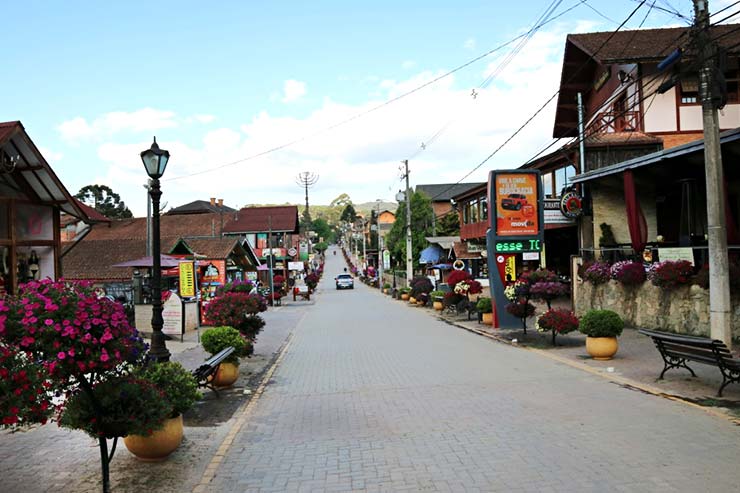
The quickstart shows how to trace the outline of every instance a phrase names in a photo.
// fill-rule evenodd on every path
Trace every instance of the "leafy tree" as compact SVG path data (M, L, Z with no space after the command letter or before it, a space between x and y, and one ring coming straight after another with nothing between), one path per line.
M325 252L328 247L328 244L325 242L320 242L316 244L312 247L318 252L321 253Z
M115 219L131 218L133 215L117 193L113 192L111 188L105 185L99 185L95 184L86 186L80 189L75 197L108 218Z
M450 211L439 219L437 223L437 236L458 236L460 232L459 214L455 211Z
M348 203L345 207L340 217L340 220L345 222L352 223L358 218L357 214L352 203Z
M318 218L313 220L311 229L316 232L319 237L323 239L324 242L330 243L334 241L334 232L332 228L329 224L327 220L322 218Z
M420 253L428 244L425 238L431 235L433 211L429 197L419 192L413 192L411 196L411 222L412 244L412 255L414 266L418 267L418 261ZM405 265L406 253L406 202L401 202L396 212L396 219L386 238L386 245L396 264L400 266Z
M344 207L348 205L352 204L352 202L348 194L344 193L342 193L333 200L331 201L330 206L331 207Z

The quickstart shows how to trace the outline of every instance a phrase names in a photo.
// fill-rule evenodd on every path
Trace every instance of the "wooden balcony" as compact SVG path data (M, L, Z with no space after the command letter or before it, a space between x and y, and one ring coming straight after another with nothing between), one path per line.
M588 126L587 134L622 132L640 131L640 111L634 111L622 112L616 111L608 111L599 113L592 123Z
M485 239L488 226L489 228L487 219L486 221L467 224L461 224L460 231L460 236L461 240L478 239Z

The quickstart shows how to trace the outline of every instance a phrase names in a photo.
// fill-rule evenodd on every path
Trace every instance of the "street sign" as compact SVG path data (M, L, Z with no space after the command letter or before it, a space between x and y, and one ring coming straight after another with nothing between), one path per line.
M180 296L184 298L195 297L194 265L193 262L179 262L179 286Z

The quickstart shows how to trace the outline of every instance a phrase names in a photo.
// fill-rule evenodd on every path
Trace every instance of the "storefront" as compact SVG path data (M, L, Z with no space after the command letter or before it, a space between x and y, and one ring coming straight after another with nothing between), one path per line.
M55 279L61 276L60 213L63 211L84 221L89 219L59 180L31 140L20 122L0 123L0 296L16 292L20 283L47 278Z

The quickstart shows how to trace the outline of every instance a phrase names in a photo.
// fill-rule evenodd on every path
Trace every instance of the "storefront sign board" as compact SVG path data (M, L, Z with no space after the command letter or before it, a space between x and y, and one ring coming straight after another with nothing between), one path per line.
M180 298L177 294L172 293L163 306L163 310L162 314L164 322L162 330L165 334L178 336L182 334L182 324L183 320L182 315L182 303Z
M680 261L684 260L689 262L694 266L694 259L693 252L692 248L688 247L678 247L674 248L658 248L658 254L660 261L664 261L668 260L675 261Z
M194 266L193 262L180 262L179 267L179 286L180 296L185 298L194 297L195 293Z
M532 173L496 173L494 178L496 213L496 233L498 237L517 236L536 236L539 232L538 180L538 174Z

